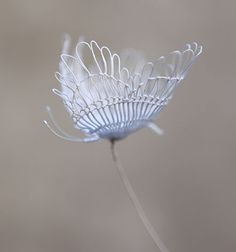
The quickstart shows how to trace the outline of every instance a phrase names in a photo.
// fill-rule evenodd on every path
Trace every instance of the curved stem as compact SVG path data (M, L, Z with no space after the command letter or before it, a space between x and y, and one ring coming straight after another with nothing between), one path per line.
M115 142L113 139L111 142L111 149L112 157L120 176L123 183L130 199L132 202L138 214L138 215L146 229L149 234L153 240L155 244L161 252L169 252L159 237L157 233L148 219L133 189L124 169L119 161L117 151L116 153L115 146Z

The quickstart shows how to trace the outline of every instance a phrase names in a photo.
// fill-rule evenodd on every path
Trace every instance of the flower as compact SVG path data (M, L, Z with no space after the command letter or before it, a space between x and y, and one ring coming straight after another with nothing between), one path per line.
M64 132L56 123L49 108L48 107L49 114L57 130L55 130L45 121L46 125L57 135L67 140L88 142L100 139L119 140L140 129L145 127L149 127L157 132L161 133L161 131L153 122L159 114L162 109L167 105L172 96L175 89L184 77L195 60L202 53L202 47L196 43L188 44L182 51L174 51L164 57L163 56L153 62L146 62L145 58L139 53L133 50L129 50L125 51L120 55L113 53L105 46L100 46L93 40L89 43L81 41L77 44L74 55L68 54L70 42L70 38L66 35L61 56L61 60L59 66L59 72L56 73L56 78L61 82L61 90L53 89L54 93L61 97L73 121L75 127L84 133L89 137L82 139L71 136Z
M192 64L202 51L202 47L196 43L188 44L182 51L174 51L165 57L161 57L154 62L146 62L145 58L139 53L133 50L129 50L122 52L120 56L116 53L112 53L105 45L101 47L93 40L89 43L80 40L77 45L73 56L68 53L70 42L70 38L66 35L58 71L55 76L61 84L61 90L53 89L54 93L61 97L74 123L74 126L89 137L82 139L70 135L63 131L56 122L49 107L48 112L55 129L46 121L43 121L55 135L67 140L89 142L101 139L107 139L111 141L111 151L113 160L116 166L126 190L137 212L147 231L160 251L164 252L168 251L150 222L147 217L130 183L125 171L119 161L118 156L115 150L115 140L123 139L130 134L144 127L149 127L159 134L163 132L153 122L172 97L174 90L185 76Z

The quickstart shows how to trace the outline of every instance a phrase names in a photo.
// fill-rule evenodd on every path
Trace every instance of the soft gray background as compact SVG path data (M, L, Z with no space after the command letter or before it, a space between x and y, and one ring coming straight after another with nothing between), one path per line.
M68 116L59 99L49 91L58 85L53 75L58 67L62 33L66 32L72 36L74 45L81 34L88 39L94 39L116 51L126 47L132 47L145 51L151 60L175 49L181 49L186 42L196 41L204 45L204 53L198 59L172 101L159 118L158 123L165 131L165 136L159 137L147 130L143 130L118 144L120 156L136 191L150 219L171 252L236 252L236 133L235 84L236 32L235 1L191 0L93 0L39 0L1 0L0 7L0 119L0 252L139 252L144 251L153 252L157 250L141 224L123 188L111 159L108 142L85 144L65 142L53 136L42 124L43 119L48 118L44 108L47 104L51 105L60 123L73 132Z

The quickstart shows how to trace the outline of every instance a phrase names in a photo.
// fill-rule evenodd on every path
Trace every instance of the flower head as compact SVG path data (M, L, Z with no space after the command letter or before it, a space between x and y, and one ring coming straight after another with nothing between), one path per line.
M120 56L116 53L112 53L106 46L99 46L94 40L89 43L80 40L73 55L69 55L70 38L66 36L59 66L59 71L55 74L61 85L61 90L53 89L53 92L61 97L65 106L69 112L76 128L85 133L89 137L82 140L71 136L62 131L56 123L49 110L53 122L60 134L58 133L46 122L47 126L56 134L66 139L74 141L94 141L102 138L113 140L121 139L143 127L149 127L155 130L159 130L152 122L167 104L171 98L176 87L185 76L195 59L199 56L203 48L196 43L189 44L182 50L178 51L174 51L164 57L163 56L153 62L146 62L145 58L138 52L131 50L124 51Z

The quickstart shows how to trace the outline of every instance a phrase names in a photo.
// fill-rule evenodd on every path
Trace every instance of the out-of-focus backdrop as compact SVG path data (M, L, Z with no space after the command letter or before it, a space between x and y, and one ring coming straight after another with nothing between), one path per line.
M89 40L93 39L117 52L126 47L138 49L145 52L148 58L152 60L175 49L180 49L188 42L196 41L203 45L204 51L196 62L169 105L162 113L157 122L165 131L164 136L159 137L148 130L143 130L131 136L117 145L120 156L136 191L152 223L171 252L236 252L236 104L235 99L236 49L236 5L234 1L192 0L110 0L93 1L89 0L40 0L1 0L0 5L0 119L0 252L140 252L146 251L153 252L157 250L141 224L127 196L111 159L109 143L105 141L92 144L72 143L61 140L52 135L42 122L47 117L45 106L50 104L59 122L69 131L76 133L60 100L50 90L58 85L53 73L58 70L59 55L61 48L61 39L64 31L72 36L74 46L81 34Z

